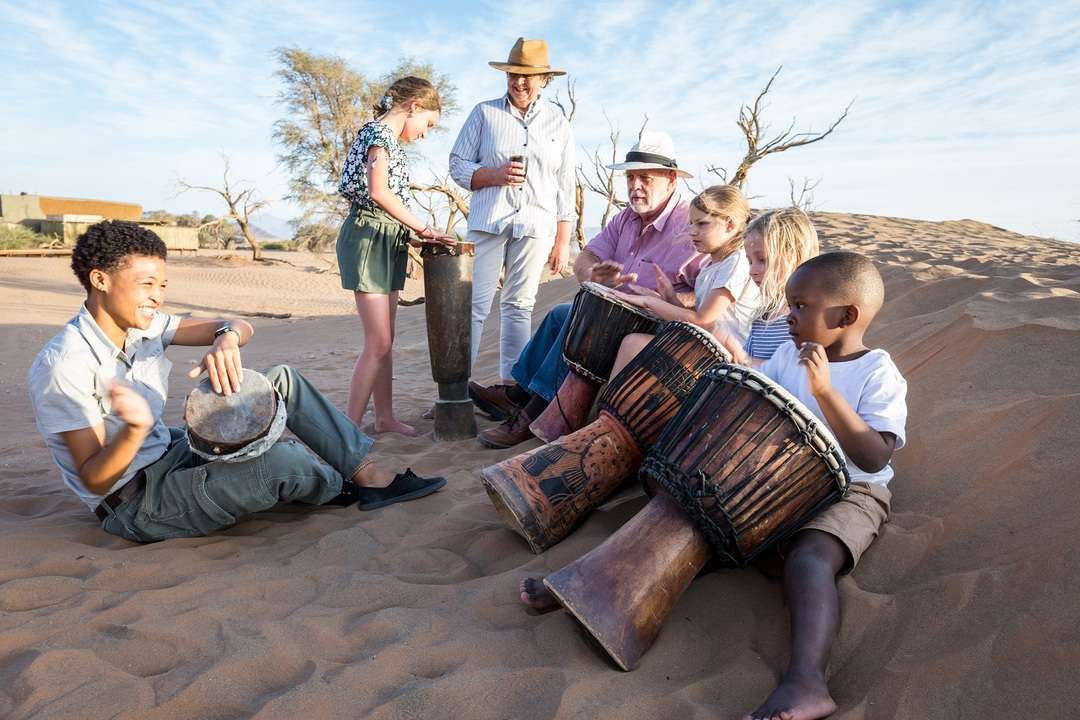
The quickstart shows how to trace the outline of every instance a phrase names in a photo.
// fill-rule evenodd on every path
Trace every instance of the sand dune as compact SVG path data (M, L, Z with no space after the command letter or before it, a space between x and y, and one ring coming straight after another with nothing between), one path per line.
M448 488L426 499L373 512L283 506L213 537L138 546L104 534L84 507L64 489L32 421L24 374L37 350L74 311L83 296L63 258L4 258L0 260L0 418L0 718L237 718L729 718L754 707L767 694L787 661L787 621L778 584L757 570L716 572L695 580L637 671L623 674L588 645L568 614L529 615L516 602L517 578L557 568L597 544L643 505L642 496L629 491L608 504L565 542L539 557L502 525L477 479L477 469L514 453L486 450L473 440L449 444L387 435L376 443L376 456L388 465L448 475ZM843 623L831 668L839 719L1077 717L1080 650L1078 475L1080 468L1080 246L1016 234L971 220L939 223L821 212L814 217L827 248L859 249L880 262L889 298L869 339L891 352L910 383L908 446L895 457L894 516L853 576L841 580ZM258 334L244 356L249 367L293 363L340 405L361 337L350 299L320 259L303 255L294 267L187 258L169 262L172 311L293 313L291 319L255 319ZM434 398L421 306L400 310L396 399L402 419L430 428L420 416ZM176 348L169 421L177 422L192 350ZM573 293L573 280L544 284L536 316ZM477 377L494 380L498 353L492 337L485 337Z

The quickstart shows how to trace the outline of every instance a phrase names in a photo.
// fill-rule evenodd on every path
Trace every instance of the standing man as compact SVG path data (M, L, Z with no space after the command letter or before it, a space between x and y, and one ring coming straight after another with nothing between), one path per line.
M625 173L629 205L611 220L605 228L589 242L575 260L574 272L579 282L589 281L630 290L630 284L656 290L658 276L665 276L689 308L694 304L693 287L706 256L696 251L688 233L689 202L678 195L678 179L692 177L690 173L677 167L671 135L658 131L643 131L637 144L626 154L626 161L607 167ZM469 393L477 407L494 419L506 419L502 424L481 432L479 440L490 448L508 448L534 437L529 427L553 398L569 371L561 353L570 321L571 303L553 306L511 370L516 385L500 384L484 387L470 381Z
M489 313L500 278L504 273L500 307L500 377L506 380L530 336L532 311L545 263L554 274L562 271L568 262L571 225L575 218L574 176L575 172L574 143L569 124L561 112L540 100L540 92L554 77L566 74L549 66L547 42L518 38L505 63L493 61L488 64L506 74L507 94L474 107L461 130L448 159L450 172L457 184L471 191L468 240L475 244L471 338L471 360L475 363L485 319Z

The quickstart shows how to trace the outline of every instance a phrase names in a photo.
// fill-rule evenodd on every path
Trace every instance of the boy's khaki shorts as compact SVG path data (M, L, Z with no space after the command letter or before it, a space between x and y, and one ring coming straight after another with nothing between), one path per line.
M862 555L877 536L883 523L887 521L890 511L891 493L886 486L861 483L852 483L846 496L820 513L802 526L798 532L813 529L832 535L844 545L849 554L849 561L840 574L850 573L858 563ZM789 545L797 537L797 533L787 544Z

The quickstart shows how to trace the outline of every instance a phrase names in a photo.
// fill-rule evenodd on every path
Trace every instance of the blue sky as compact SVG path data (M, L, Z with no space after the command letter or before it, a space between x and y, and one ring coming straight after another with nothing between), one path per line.
M548 39L554 64L571 72L578 84L579 109L574 128L580 157L607 142L607 116L630 138L647 112L651 126L674 135L680 165L700 174L709 163L735 167L744 150L734 119L779 64L785 67L770 96L767 116L778 130L796 118L798 129L822 129L854 98L852 113L834 135L818 145L768 157L752 170L748 189L758 207L785 204L789 178L822 180L815 193L817 209L932 219L972 218L1028 233L1080 241L1080 2L754 2L578 2L547 0L543 3L333 2L69 2L0 0L0 67L4 67L4 108L0 115L0 190L136 201L149 208L222 212L211 195L174 195L177 175L194 184L213 184L221 174L220 152L229 154L235 175L256 183L277 217L293 217L297 211L282 199L287 179L277 164L271 125L281 116L273 51L284 44L343 57L359 72L379 77L405 55L433 63L458 85L462 111L444 121L449 131L423 141L413 177L445 171L447 151L471 104L502 93L504 78L485 64L504 57L517 35ZM587 201L587 224L596 224L597 199ZM548 98L566 85L562 79L545 91Z

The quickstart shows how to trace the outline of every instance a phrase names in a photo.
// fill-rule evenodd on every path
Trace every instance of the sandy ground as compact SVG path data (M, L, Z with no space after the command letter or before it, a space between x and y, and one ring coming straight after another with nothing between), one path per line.
M485 450L474 440L443 444L391 435L378 439L376 456L388 465L448 475L448 487L432 497L374 512L283 506L212 537L138 546L110 536L64 487L34 427L24 377L34 354L74 312L83 297L63 258L0 258L0 538L0 717L236 718L728 718L753 708L771 689L786 661L788 628L779 585L756 570L717 572L695 580L636 672L622 673L588 644L568 614L529 615L517 603L516 584L521 575L551 571L596 545L643 505L640 496L625 496L594 514L570 539L540 557L500 523L477 478L478 469L513 453ZM853 576L841 580L842 631L834 653L831 685L843 719L1080 717L1080 602L1080 488L1080 369L1080 248L967 221L936 223L843 214L815 216L826 247L858 249L881 263L889 297L869 339L891 352L910 383L908 446L895 457L894 516ZM315 256L290 256L299 266L260 266L202 257L170 261L170 305L179 313L293 313L291 319L254 318L258 333L245 355L249 367L293 363L341 406L361 336L348 296ZM434 398L421 306L401 310L396 355L398 416L430 430L420 416ZM194 351L177 347L168 421L176 423ZM544 285L536 316L574 292L572 279ZM497 347L488 335L476 372L479 380L494 380Z

